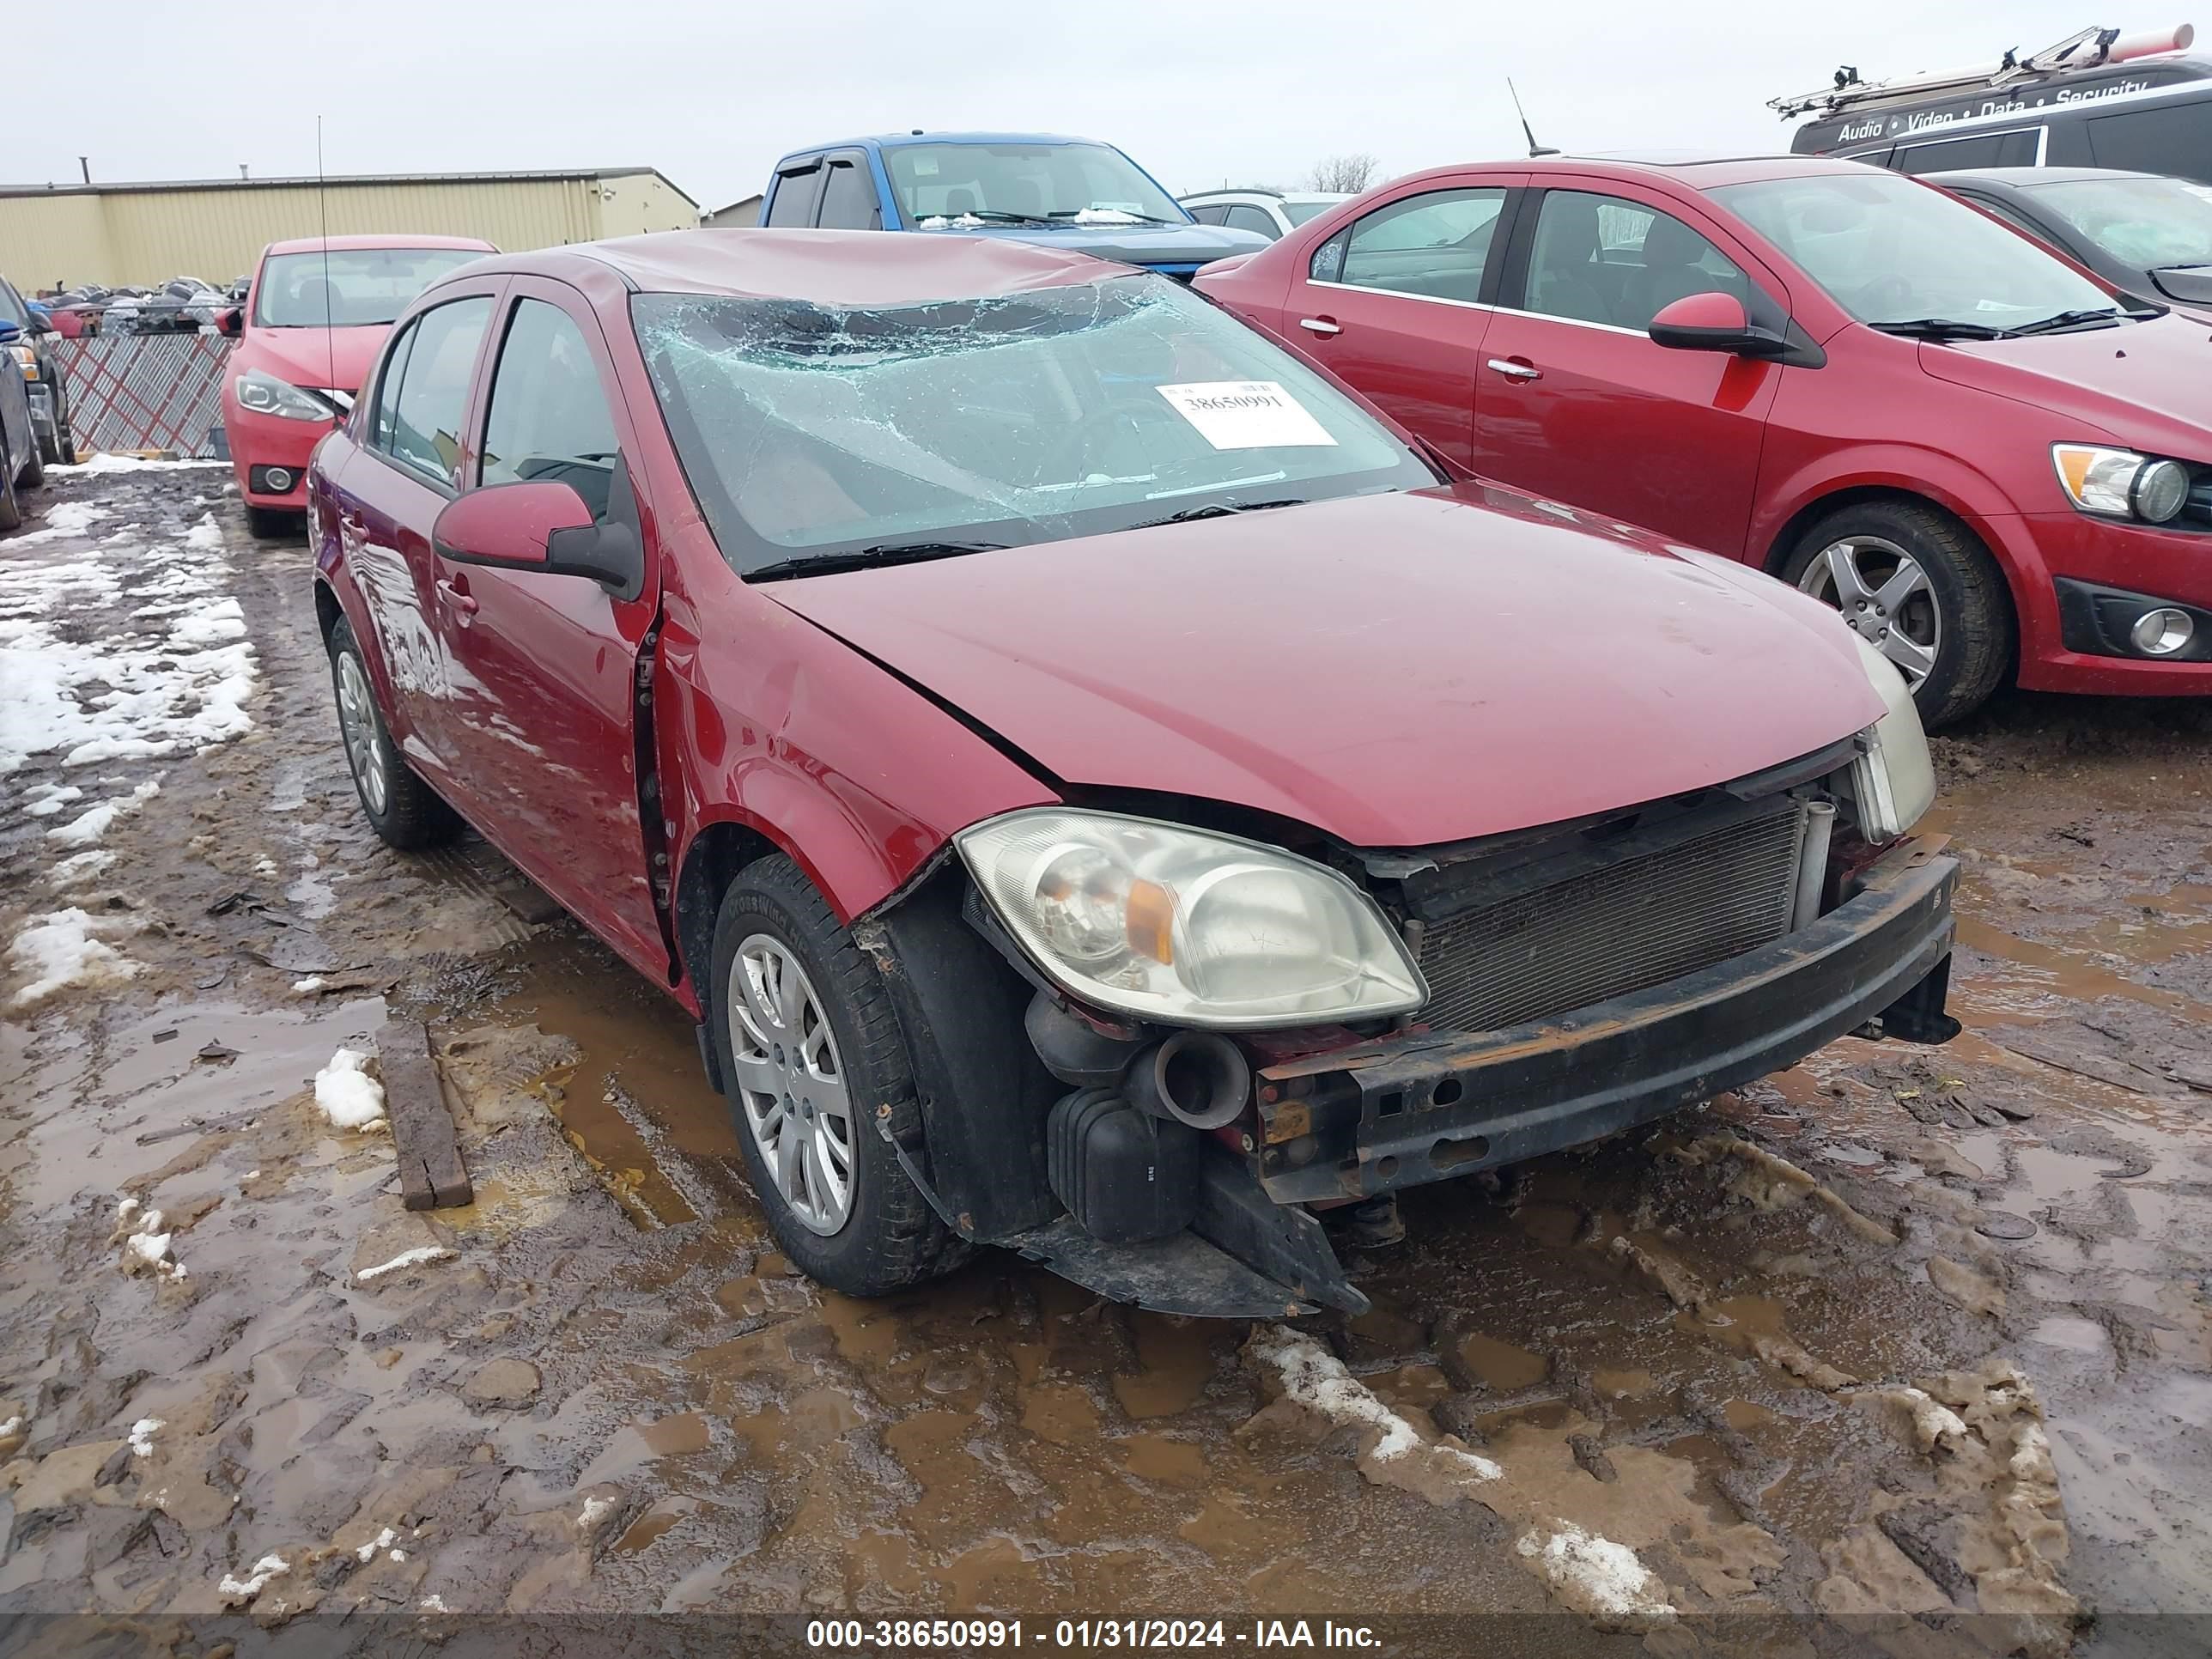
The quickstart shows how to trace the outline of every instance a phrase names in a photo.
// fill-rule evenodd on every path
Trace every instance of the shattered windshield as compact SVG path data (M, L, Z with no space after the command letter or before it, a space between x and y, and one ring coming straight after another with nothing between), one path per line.
M1435 484L1434 471L1366 411L1264 337L1165 278L1133 275L988 298L878 309L836 309L799 301L645 293L631 300L636 334L687 476L724 554L743 574L892 546L1032 544L1135 527L1170 518Z
M1121 225L1189 222L1182 208L1118 150L1098 143L1000 143L887 145L882 156L901 210L908 223L925 228L949 228L960 221Z

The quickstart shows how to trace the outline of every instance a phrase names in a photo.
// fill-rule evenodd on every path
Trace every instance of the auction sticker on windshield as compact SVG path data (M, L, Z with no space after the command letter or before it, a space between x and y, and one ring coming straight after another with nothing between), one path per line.
M1155 389L1216 449L1334 446L1337 441L1276 382L1205 382L1160 386Z

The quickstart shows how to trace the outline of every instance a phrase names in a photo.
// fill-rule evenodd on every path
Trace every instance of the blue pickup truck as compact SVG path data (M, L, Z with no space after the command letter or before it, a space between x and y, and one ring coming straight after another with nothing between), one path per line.
M764 227L952 232L1036 241L1142 267L1185 281L1206 262L1265 248L1267 240L1253 233L1201 224L1125 154L1103 142L1048 135L917 132L842 140L792 152L777 163L764 195L759 222Z

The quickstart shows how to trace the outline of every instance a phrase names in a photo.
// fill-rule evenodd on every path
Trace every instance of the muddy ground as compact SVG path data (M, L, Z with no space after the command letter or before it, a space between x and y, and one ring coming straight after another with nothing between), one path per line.
M997 1253L919 1292L872 1304L817 1291L775 1255L683 1017L571 923L535 915L489 848L398 856L371 838L343 769L301 546L252 543L217 470L65 474L39 505L89 507L0 545L0 645L23 632L163 663L158 595L188 545L202 586L238 599L252 659L247 730L154 753L37 754L0 781L0 940L70 908L108 951L81 981L23 999L33 969L0 960L0 1613L101 1613L81 1631L178 1635L153 1615L237 1614L246 1631L386 1632L432 1642L449 1616L503 1612L1133 1614L1419 1616L1413 1634L1522 1632L1540 1650L2196 1654L2211 1644L2212 1525L2212 710L2014 696L1939 745L1943 821L1966 864L1954 1006L1968 1032L1936 1052L1841 1042L1790 1073L1603 1147L1411 1198L1409 1243L1358 1263L1373 1313L1288 1329L1135 1314ZM389 1135L334 1131L311 1102L310 1077L392 1012L426 1018L443 1060L477 1201L428 1219L401 1208ZM110 801L113 821L71 842L51 834Z

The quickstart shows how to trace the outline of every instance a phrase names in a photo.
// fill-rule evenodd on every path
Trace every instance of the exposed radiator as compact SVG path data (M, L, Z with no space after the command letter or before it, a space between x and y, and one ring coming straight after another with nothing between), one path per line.
M1673 979L1771 942L1790 931L1802 808L1787 798L1765 811L1428 925L1419 952L1433 997L1413 1019L1437 1030L1487 1030L1553 1017Z

